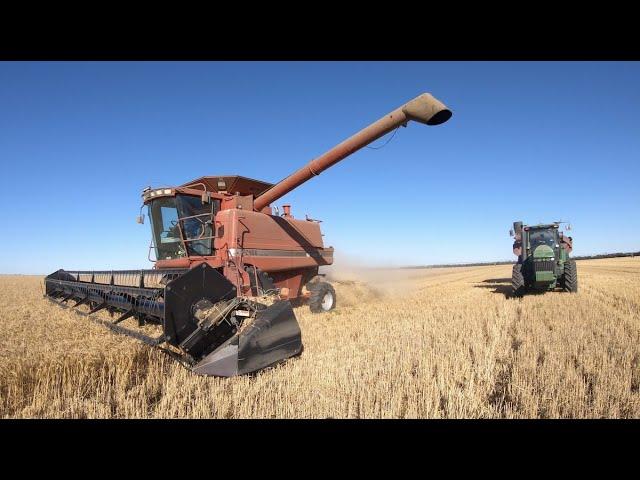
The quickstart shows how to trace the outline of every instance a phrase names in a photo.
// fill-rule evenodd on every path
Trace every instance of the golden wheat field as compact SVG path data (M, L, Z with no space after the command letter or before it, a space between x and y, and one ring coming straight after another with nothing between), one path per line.
M496 266L333 273L333 281L338 294L338 307L328 314L312 315L306 306L296 308L305 347L302 355L254 376L225 379L196 376L159 351L112 332L89 318L55 306L42 297L42 277L0 276L0 416L25 418L527 418L640 418L640 259L634 258L578 261L580 293L549 293L517 299L507 298L511 265Z

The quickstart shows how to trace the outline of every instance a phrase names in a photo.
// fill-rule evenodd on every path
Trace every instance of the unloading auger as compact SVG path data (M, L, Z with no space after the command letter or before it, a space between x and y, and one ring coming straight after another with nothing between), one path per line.
M301 333L291 303L307 302L313 313L330 311L336 306L336 295L332 286L319 273L319 266L333 264L333 248L324 246L319 221L307 217L303 221L293 217L290 205L282 205L282 215L273 203L314 176L391 131L412 121L430 125L440 125L453 115L444 105L426 92L396 109L320 156L275 185L241 176L205 176L177 187L147 188L141 193L151 224L155 268L148 270L110 271L56 271L45 278L46 296L62 304L73 301L73 309L85 305L91 315L103 309L116 317L108 326L162 348L191 367L194 372L207 375L230 376L254 372L299 354L302 349ZM128 319L136 319L140 325L152 323L162 326L160 334L153 338L119 324ZM143 214L138 223L145 223Z

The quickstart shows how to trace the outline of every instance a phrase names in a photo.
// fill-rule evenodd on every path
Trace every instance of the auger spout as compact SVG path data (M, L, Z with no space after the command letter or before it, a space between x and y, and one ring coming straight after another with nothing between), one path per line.
M412 121L432 126L444 123L451 118L452 112L441 102L428 93L424 93L386 115L307 164L254 199L254 210L259 211L293 190L314 176L318 175L328 168L398 127Z

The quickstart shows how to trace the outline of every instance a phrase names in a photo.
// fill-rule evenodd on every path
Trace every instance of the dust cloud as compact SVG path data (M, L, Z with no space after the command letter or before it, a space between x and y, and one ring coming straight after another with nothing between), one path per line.
M396 267L384 267L377 265L373 262L362 259L346 258L342 254L340 259L336 259L333 265L321 267L320 273L326 275L326 279L333 284L341 298L342 305L388 297L396 297L414 291L418 286L417 277L421 275L415 270L403 269Z

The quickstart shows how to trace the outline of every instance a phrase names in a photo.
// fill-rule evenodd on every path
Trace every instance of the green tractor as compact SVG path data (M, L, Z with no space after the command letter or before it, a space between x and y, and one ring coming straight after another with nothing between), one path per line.
M519 297L530 291L544 291L560 289L569 292L577 292L578 288L577 270L575 260L569 257L572 250L572 238L559 231L560 222L555 222L550 224L526 225L519 221L513 223L513 229L509 234L516 239L513 245L513 253L518 256L518 262L513 266L512 275L512 285L513 295ZM571 230L569 225L566 230Z

